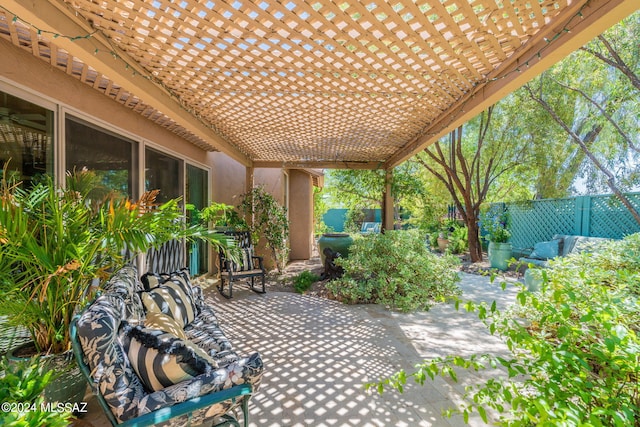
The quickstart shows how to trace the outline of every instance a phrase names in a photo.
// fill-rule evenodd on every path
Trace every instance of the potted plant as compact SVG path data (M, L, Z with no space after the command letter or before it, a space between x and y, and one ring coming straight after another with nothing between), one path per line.
M253 218L253 223L249 226L252 236L253 243L259 242L259 238L263 238L270 253L270 258L277 268L279 272L282 272L288 260L289 250L289 222L287 216L286 208L279 204L277 200L262 187L255 187L249 192L241 196L241 202L239 206L242 213Z
M456 230L457 224L455 220L450 219L441 223L440 228L438 234L437 242L439 250L444 253L448 249L450 242L450 237L452 233Z
M171 240L188 237L203 238L215 244L221 243L219 236L197 225L186 225L177 199L161 205L154 204L157 191L147 193L136 203L103 188L95 174L85 170L67 176L65 189L58 187L49 176L27 188L4 179L0 187L0 294L4 297L0 308L0 315L6 316L8 325L25 327L29 331L33 341L28 348L13 349L10 355L30 357L33 353L55 355L53 365L76 365L70 352L69 326L72 318L93 296L97 282L107 279L110 273L131 261L124 254L137 254ZM86 387L78 371L78 388L54 385L47 389L71 389L75 396L61 396L57 401L70 401L83 398ZM72 373L59 376L62 381L73 377Z
M491 267L504 271L508 268L508 261L512 255L512 245L508 242L511 235L507 228L508 220L508 213L502 208L498 209L494 207L484 211L481 218L481 226L486 232L485 238L489 241L488 250L488 255Z

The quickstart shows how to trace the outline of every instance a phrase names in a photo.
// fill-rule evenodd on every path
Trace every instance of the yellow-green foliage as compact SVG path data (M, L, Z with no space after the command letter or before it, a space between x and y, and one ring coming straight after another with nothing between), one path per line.
M483 419L487 420L487 409L496 410L501 425L516 426L637 426L640 413L640 234L601 246L596 253L579 253L553 261L552 268L543 271L544 282L540 293L521 290L513 307L501 313L494 304L490 306L467 303L466 308L475 311L492 332L501 335L511 350L510 356L478 355L468 358L453 356L425 361L413 374L401 373L372 385L382 391L387 384L401 390L409 376L419 383L439 375L455 378L455 369L486 369L501 365L509 375L467 387L468 401L457 408L467 421L471 412L477 411Z
M347 303L380 303L401 311L409 311L427 309L436 301L441 301L459 294L457 284L459 278L454 268L458 262L457 258L450 256L440 256L430 253L426 246L425 236L416 230L400 230L364 236L355 240L350 250L349 258L336 260L344 269L346 274L340 279L329 282L326 287L340 300Z

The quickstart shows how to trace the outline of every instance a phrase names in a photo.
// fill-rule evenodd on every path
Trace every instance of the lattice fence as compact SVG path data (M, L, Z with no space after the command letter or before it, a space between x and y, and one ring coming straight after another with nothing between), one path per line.
M586 199L589 203L585 209L585 213L584 218L588 218L588 222L584 223L583 230L587 230L590 236L605 237L620 239L627 235L640 231L640 227L628 210L616 197L610 196L594 196ZM634 194L627 194L627 196L634 207L640 210L640 193Z
M634 219L630 213L614 195L604 195L600 196L584 196L562 199L548 199L506 204L510 217L509 229L512 235L511 240L515 253L529 253L535 243L551 239L554 234L569 234L620 239L627 235L640 232L640 226ZM628 193L627 196L636 208L640 210L640 193Z

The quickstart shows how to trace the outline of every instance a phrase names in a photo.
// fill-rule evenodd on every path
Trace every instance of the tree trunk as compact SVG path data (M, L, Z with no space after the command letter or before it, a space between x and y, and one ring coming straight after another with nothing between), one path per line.
M467 219L468 237L469 251L472 262L479 262L483 260L482 248L479 235L479 228L476 219L469 216Z

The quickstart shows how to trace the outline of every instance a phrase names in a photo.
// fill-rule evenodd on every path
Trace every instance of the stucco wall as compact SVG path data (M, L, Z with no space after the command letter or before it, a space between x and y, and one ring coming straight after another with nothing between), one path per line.
M212 200L217 202L235 206L239 203L239 196L245 193L245 187L246 169L243 165L224 154L219 152L208 154L213 166L212 187Z
M309 259L312 253L313 237L313 184L311 175L303 171L295 170L289 170L289 196L291 201L289 209L290 227L290 245L291 249L290 256L291 260L300 259Z
M256 186L263 185L266 191L272 195L280 204L284 205L285 203L283 173L281 169L269 168L257 168L254 173L254 183Z

